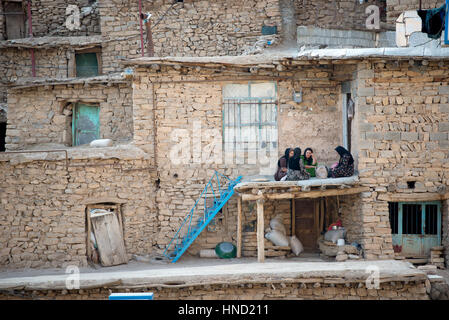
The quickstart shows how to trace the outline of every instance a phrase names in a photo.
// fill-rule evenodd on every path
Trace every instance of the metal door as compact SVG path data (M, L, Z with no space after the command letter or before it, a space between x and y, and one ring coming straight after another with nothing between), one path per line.
M392 215L390 211L390 221L392 228L393 245L396 251L405 256L418 257L427 257L432 247L441 245L441 204L438 202L408 202L406 203L399 203L397 207L397 212Z
M80 103L77 103L75 107L75 115L73 118L72 131L73 137L73 145L76 146L85 144L89 143L94 140L99 139L99 106L93 106Z

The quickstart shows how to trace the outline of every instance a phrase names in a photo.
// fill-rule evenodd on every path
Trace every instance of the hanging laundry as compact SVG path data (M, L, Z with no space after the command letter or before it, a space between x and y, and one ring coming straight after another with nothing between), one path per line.
M429 38L435 39L439 39L443 30L445 26L445 19L446 5L444 5L439 8L436 8L428 10L417 10L418 15L422 18L422 32L427 34Z

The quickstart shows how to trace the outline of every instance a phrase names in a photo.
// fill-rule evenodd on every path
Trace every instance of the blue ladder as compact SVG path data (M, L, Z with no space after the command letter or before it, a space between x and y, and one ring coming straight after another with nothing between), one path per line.
M193 207L184 219L180 227L162 254L174 263L178 260L187 249L221 209L232 196L234 193L234 186L240 182L242 176L239 176L236 180L232 180L216 171L196 201Z

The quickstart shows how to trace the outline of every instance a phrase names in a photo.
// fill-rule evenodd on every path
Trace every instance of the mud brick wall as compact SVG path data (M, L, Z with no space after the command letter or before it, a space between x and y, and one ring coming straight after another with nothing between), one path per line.
M153 236L158 230L154 198L155 182L154 174L146 168L151 164L146 160L108 160L90 159L88 160L70 160L70 166L66 172L65 161L37 161L15 164L5 161L0 161L0 226L0 264L2 268L39 268L60 267L70 265L86 266L86 205L82 202L88 199L116 199L126 202L122 204L125 246L130 259L132 254L144 254L152 252ZM72 165L93 165L101 165L96 167L72 167ZM120 165L125 169L134 169L133 171L123 172L116 168Z
M369 0L361 4L357 1L341 0L335 0L331 1L327 0L299 0L295 2L296 8L297 26L303 26L312 25L316 27L349 30L353 29L360 30L366 30L366 20L369 15L365 13L366 8L371 5L377 5L380 9L380 21L386 21L385 9L386 5L385 1L379 0Z
M419 4L420 0L386 0L387 12L387 19L389 23L395 23L396 20L402 12L410 10L419 10ZM444 0L421 0L422 5L422 9L424 10L441 7L445 2Z
M250 284L229 284L201 285L178 288L157 288L153 287L142 289L126 289L126 292L154 292L154 300L176 300L180 299L209 300L274 300L278 299L305 300L325 300L329 299L336 300L430 300L426 290L425 281L416 281L381 283L379 289L368 289L362 284L361 288L358 282L348 282L344 284L333 284L320 282L314 283L281 283L277 282L262 284L258 283ZM79 290L14 291L13 295L4 293L0 294L0 299L36 299L77 300L107 300L110 294L114 292L123 292L123 289L99 289Z
M241 1L235 0L227 1L221 0L212 2L206 1L187 0L182 3L178 3L172 7L173 1L158 0L145 3L145 12L149 11L153 14L152 21L154 25L166 11L167 13L157 26L153 30L153 38L155 50L155 56L203 56L226 55L240 55L245 49L254 45L261 33L263 25L276 26L279 34L281 27L281 20L278 0L248 1Z
M175 143L171 136L174 129L185 129L185 135L193 140L194 120L201 120L201 130L215 129L218 136L218 143L222 142L222 86L231 82L210 81L196 82L213 77L213 71L203 69L199 71L189 68L174 69L162 66L158 72L150 68L136 68L133 85L134 143L150 154L155 153L160 183L157 198L161 231L156 240L161 249L166 246L181 224L182 219L190 210L206 184L212 176L215 170L234 179L238 176L259 174L259 166L254 164L217 163L195 163L192 158L188 164L174 164L169 156ZM341 119L340 109L337 105L339 91L333 91L333 95L329 93L328 87L321 91L306 90L304 107L293 105L292 98L291 81L285 82L280 81L278 85L282 108L293 108L289 116L287 112L279 113L279 132L280 154L294 141L304 149L307 146L315 147L320 162L330 162L332 156L319 152L324 149L331 154L336 145L340 144L341 138L340 127L335 124L335 118ZM201 248L211 248L221 241L229 241L236 238L237 202L233 197L228 204L227 227L217 232L204 232L195 242L190 252L195 255ZM315 129L314 124L320 123L324 117L329 120L334 119L331 126L320 125L321 132L330 131L333 138L328 141L324 138L317 140L311 137ZM290 206L288 201L286 205L279 205L275 212L285 214L285 220L290 221ZM237 83L245 83L232 70L223 75L226 79L235 78ZM203 147L212 142L206 133L202 138ZM270 207L267 203L266 224L268 227ZM297 124L304 124L304 119L309 120L309 124L303 126ZM244 204L244 212L248 210L248 204ZM190 80L193 82L183 82L179 80ZM153 88L155 93L153 106ZM313 112L307 109L312 108Z
M97 103L100 108L100 138L109 138L116 142L130 141L133 135L132 112L132 92L128 84L115 84L110 86L98 84L93 84L86 87L80 84L74 85L58 85L46 87L40 87L10 90L8 98L9 113L6 137L6 146L7 150L25 149L33 145L48 144L71 145L71 123L73 107L69 102Z

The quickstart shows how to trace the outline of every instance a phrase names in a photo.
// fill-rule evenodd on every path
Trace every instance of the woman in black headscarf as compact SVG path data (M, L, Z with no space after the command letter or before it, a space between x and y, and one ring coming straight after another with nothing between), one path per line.
M289 158L293 156L293 149L289 148L288 147L285 151L285 153L278 161L278 167L274 177L276 181L280 181L287 173L288 166L288 162Z
M336 178L341 177L348 177L353 175L354 173L354 160L350 152L343 147L339 146L334 150L340 155L340 159L337 166L329 170L328 177Z
M301 158L301 150L298 146L294 151L293 158L292 156L289 160L289 165L287 173L285 180L287 181L306 180L310 178L310 174L305 170L303 162Z

